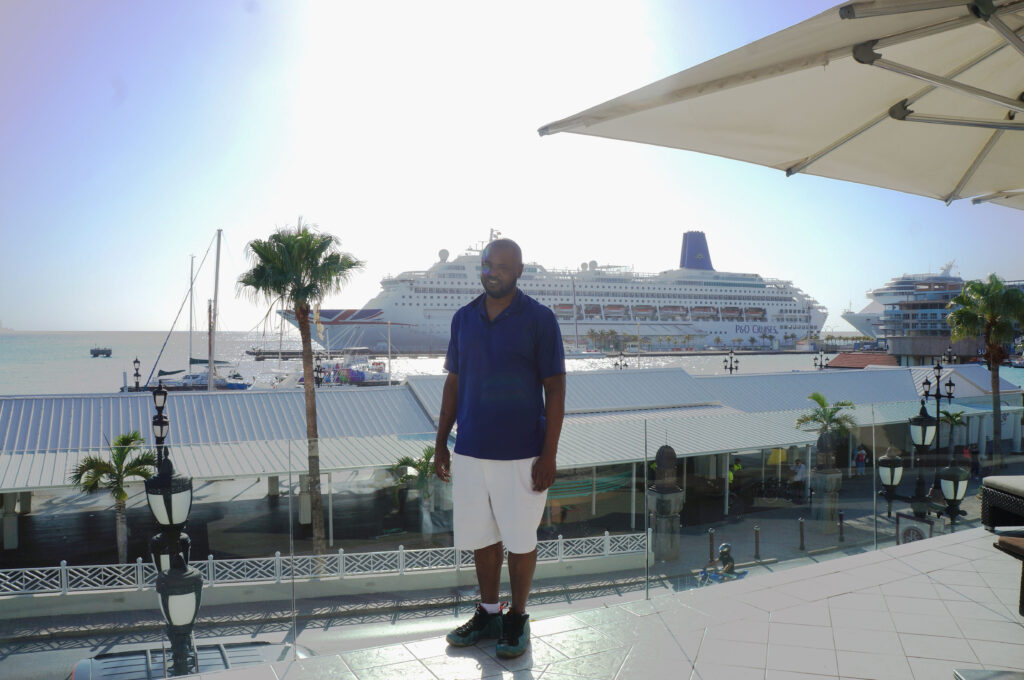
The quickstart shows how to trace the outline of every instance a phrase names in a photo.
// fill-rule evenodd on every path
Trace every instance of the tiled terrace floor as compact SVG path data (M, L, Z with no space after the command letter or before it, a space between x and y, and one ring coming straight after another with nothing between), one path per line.
M692 680L823 680L827 679L944 680L953 678L954 669L1024 670L1024 620L1017 612L1021 564L993 548L993 536L980 528L928 540L763 575L756 572L740 581L534 621L532 648L519 660L497 660L493 640L465 649L448 648L442 637L279 664L254 674L253 669L205 675L208 679L265 678L356 680L452 680L485 678L544 679L688 678Z

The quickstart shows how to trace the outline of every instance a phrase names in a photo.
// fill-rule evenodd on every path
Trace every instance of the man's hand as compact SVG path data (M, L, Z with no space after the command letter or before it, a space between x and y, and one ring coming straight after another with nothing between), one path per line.
M555 480L556 465L554 456L548 456L542 455L533 463L532 470L533 491L541 492L546 490L551 487Z
M434 464L436 475L444 482L450 482L450 471L451 455L447 446L435 447Z

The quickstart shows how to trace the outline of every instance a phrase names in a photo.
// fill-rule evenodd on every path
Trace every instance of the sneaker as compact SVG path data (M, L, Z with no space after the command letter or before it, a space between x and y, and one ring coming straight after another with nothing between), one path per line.
M489 614L479 603L472 618L467 622L447 634L446 639L449 645L460 647L471 646L483 637L492 639L500 637L502 630L502 613Z
M524 654L528 645L530 636L529 615L525 614L518 615L510 611L502 615L502 630L496 646L497 657L506 658L514 658Z

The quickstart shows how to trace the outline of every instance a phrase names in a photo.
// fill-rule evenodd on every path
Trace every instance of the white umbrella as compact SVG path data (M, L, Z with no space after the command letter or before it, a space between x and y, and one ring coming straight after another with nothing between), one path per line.
M1024 123L1013 119L1024 110L1024 40L1024 0L988 0L968 3L948 0L878 0L844 4L775 34L540 129L540 135L571 132L697 151L772 167L791 174L804 173L879 186L950 202L966 198L1024 209Z

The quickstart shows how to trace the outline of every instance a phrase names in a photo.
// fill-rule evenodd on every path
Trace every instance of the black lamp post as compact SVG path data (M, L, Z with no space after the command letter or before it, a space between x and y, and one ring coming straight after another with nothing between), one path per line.
M324 370L321 364L320 358L317 357L314 369L315 387L321 387L324 373Z
M818 355L818 356L814 358L814 365L818 370L822 370L828 367L829 361L825 357L825 353L823 349L820 349Z
M170 425L164 411L168 394L160 382L153 395L156 412L152 420L158 459L158 474L145 481L148 507L161 530L150 541L151 558L158 572L156 584L160 607L167 623L173 658L172 676L180 676L199 671L197 667L190 671L190 656L195 660L192 631L201 600L203 580L198 570L188 566L191 541L183 529L188 520L193 498L193 482L191 478L177 475L174 471L169 452L164 443Z
M955 384L950 376L944 385L940 384L943 366L938 360L933 368L935 377L935 391L931 392L932 383L927 377L922 383L922 395L926 400L934 396L936 403L936 411L935 415L936 429L933 466L937 467L940 456L940 449L941 399L946 398L951 406ZM944 386L945 394L941 391ZM932 486L937 486L937 482Z
M918 473L913 496L907 496L896 493L903 475L903 457L887 454L876 462L883 490L878 493L887 501L887 516L891 518L891 507L894 499L909 503L915 517L924 518L930 512L934 512L938 515L945 514L950 518L951 526L955 524L956 518L967 514L959 508L966 492L968 472L952 463L939 473L940 484L939 488L946 503L945 507L934 502L928 496L924 478ZM909 419L910 432L914 446L921 450L925 450L930 446L938 428L938 421L929 415L922 400L919 414Z
M135 391L138 391L140 387L140 368L141 364L137 356L133 362L134 372L135 387Z
M728 356L723 359L723 365L724 369L728 371L730 375L735 371L738 370L738 366L739 360L735 358L734 351L730 349Z

